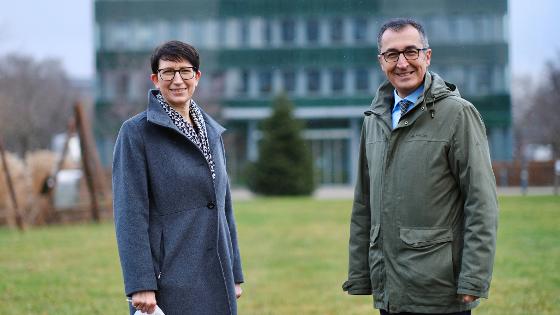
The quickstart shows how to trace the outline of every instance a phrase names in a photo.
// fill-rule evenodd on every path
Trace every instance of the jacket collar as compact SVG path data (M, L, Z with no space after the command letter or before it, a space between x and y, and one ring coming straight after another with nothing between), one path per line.
M179 132L182 136L183 134L172 121L168 114L164 110L159 102L156 98L156 96L160 91L156 89L151 89L148 94L149 100L148 99L147 118L148 122L168 128L172 129ZM209 140L220 136L226 129L222 126L200 108L205 122Z
M417 99L416 104L425 102L426 106L430 110L432 117L435 115L435 101L442 98L453 95L460 97L460 94L456 86L443 80L438 74L428 71L427 71L424 78L424 93ZM391 106L394 102L394 98L393 94L394 88L390 82L387 79L379 88L368 112L381 116L382 118L390 123L391 117Z
M395 87L386 79L379 88L373 101L371 105L371 110L374 114L381 115L385 114L390 113L391 106L394 101L394 94ZM418 99L416 103L418 103L422 101L425 95L429 90L431 86L432 80L431 74L427 71L424 78L424 90L422 95Z

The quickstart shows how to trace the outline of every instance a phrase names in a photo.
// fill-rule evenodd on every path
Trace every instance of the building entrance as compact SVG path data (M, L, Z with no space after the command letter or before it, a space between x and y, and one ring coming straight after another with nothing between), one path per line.
M320 185L347 185L350 180L350 164L348 159L349 143L349 139L310 139L309 143L312 153L315 170L315 180Z

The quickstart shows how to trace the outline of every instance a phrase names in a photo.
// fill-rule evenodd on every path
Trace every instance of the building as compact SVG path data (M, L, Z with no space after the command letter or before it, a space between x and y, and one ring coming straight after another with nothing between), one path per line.
M220 118L228 126L227 147L230 172L237 182L243 182L243 169L247 162L257 158L258 122L269 114L272 97L282 92L286 92L296 105L296 116L306 121L305 136L308 140L315 160L317 179L321 184L351 184L354 180L362 118L384 76L377 62L376 36L379 25L389 18L399 16L411 16L424 23L433 53L431 69L457 85L462 94L478 108L486 122L492 157L496 160L510 160L512 153L511 111L509 81L507 1L457 0L451 5L444 1L424 0L421 6L410 0L203 0L95 0L96 95L97 129L99 139L104 139L105 157L109 157L116 132L123 119L144 109L149 81L149 55L155 46L167 40L178 39L191 43L201 50L201 69L203 77L196 94L197 101Z

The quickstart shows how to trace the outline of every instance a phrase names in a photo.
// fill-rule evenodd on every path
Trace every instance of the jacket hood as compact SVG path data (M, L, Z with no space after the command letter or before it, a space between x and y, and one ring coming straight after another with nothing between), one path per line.
M435 101L450 96L455 96L460 97L460 93L455 85L445 81L437 74L433 72L427 71L424 80L424 91L422 95L419 99L420 103L423 100L430 109L432 117L435 110L434 105ZM391 106L387 106L387 104L392 104L394 100L393 95L394 88L390 82L387 79L379 88L373 101L372 102L370 111L376 114L380 115L391 110Z

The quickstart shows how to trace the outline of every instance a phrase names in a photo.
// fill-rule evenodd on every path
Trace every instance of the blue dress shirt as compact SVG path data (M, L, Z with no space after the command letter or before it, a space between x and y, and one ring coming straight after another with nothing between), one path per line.
M392 126L394 130L397 126L401 116L400 109L397 105L403 98L399 97L396 90L395 88L394 93L394 101L392 113ZM417 89L410 94L403 99L405 99L413 103L413 105L409 106L407 110L407 112L411 110L415 105L415 104L418 99L422 94L424 90L424 84L421 84Z

